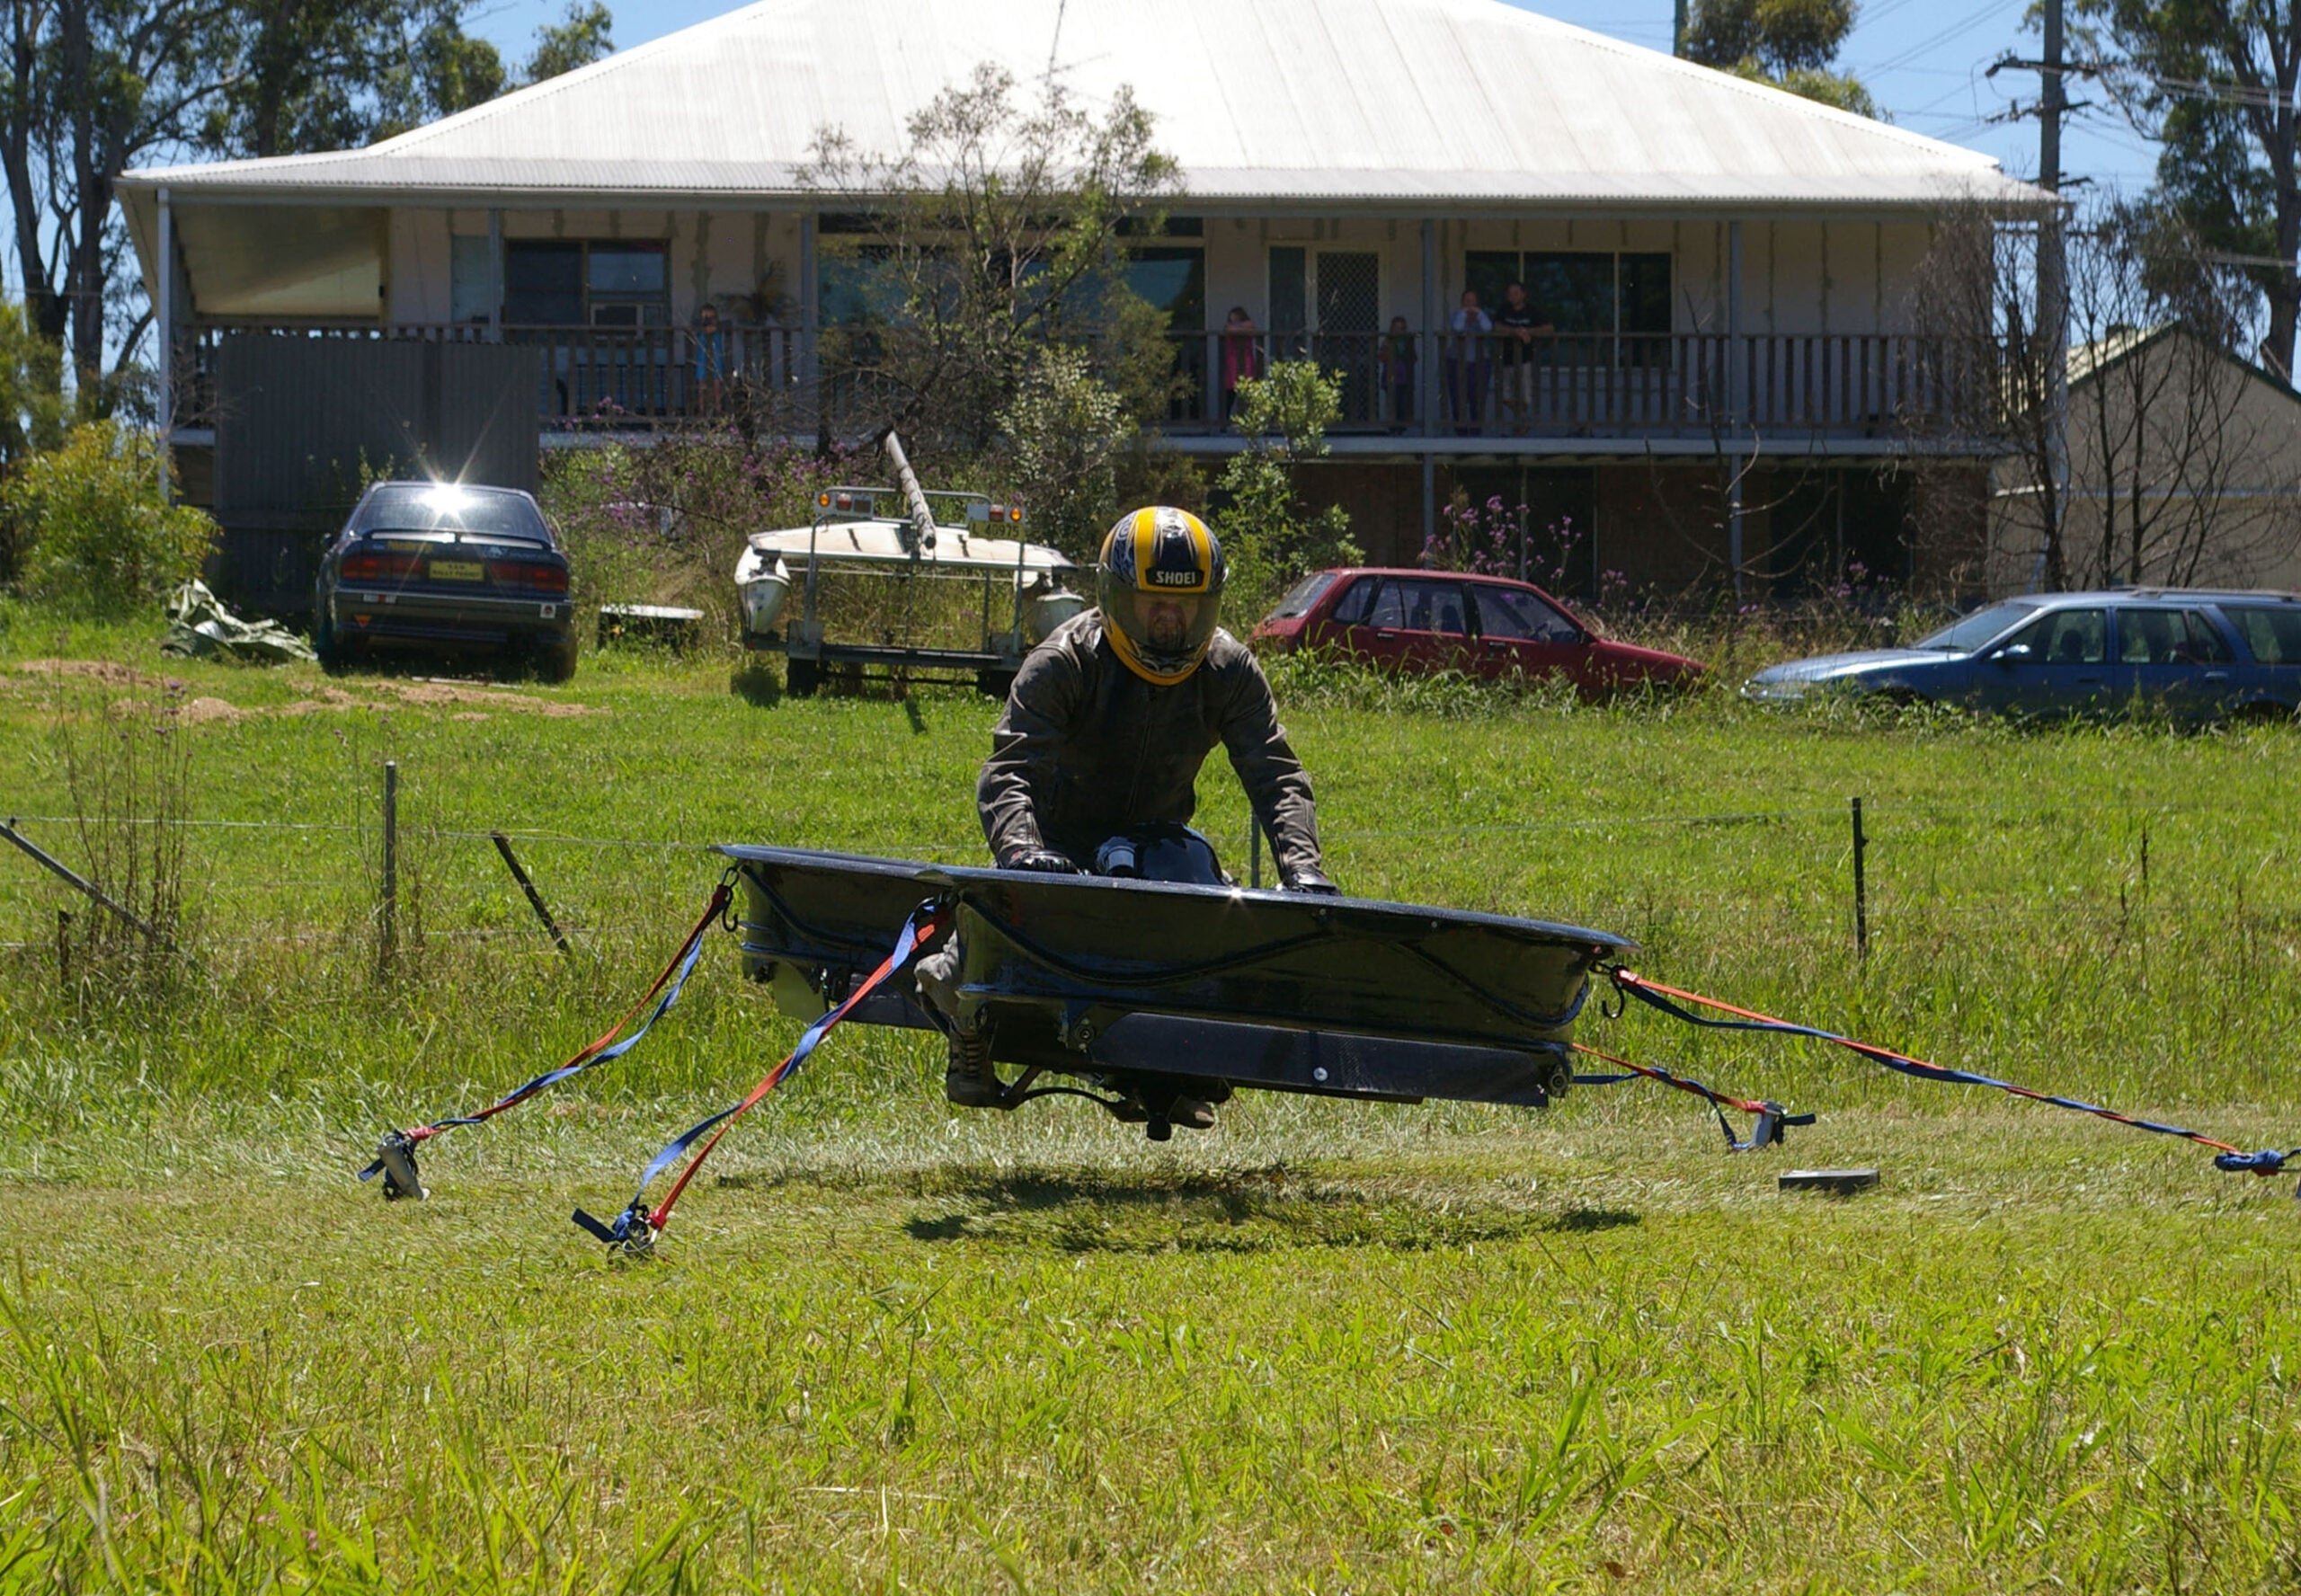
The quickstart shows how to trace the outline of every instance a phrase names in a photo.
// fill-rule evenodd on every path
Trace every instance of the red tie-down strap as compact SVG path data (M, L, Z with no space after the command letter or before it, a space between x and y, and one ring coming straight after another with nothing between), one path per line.
M667 1144L644 1168L632 1201L610 1225L577 1208L573 1220L602 1242L629 1253L644 1253L667 1225L676 1202L732 1124L796 1072L824 1038L884 981L909 964L917 953L947 927L955 911L947 902L932 899L920 905L906 922L889 956L840 1004L808 1027L790 1053L765 1076L745 1097L697 1123ZM708 1136L681 1170L659 1205L650 1211L644 1201L648 1186L708 1132Z

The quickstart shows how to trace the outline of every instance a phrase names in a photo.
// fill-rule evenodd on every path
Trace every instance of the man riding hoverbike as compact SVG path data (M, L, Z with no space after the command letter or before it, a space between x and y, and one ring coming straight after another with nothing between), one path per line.
M977 785L983 831L1000 868L1069 874L1084 873L1222 885L1225 881L1211 845L1187 825L1195 810L1195 776L1216 744L1223 746L1273 848L1281 883L1288 891L1333 894L1337 889L1322 872L1310 784L1279 724L1269 684L1250 652L1216 623L1227 572L1219 542L1198 517L1177 508L1149 507L1123 517L1105 537L1097 566L1097 606L1064 623L1034 650L1019 669ZM956 987L962 953L955 939L916 966L920 993L950 1034L946 1096L962 1106L1001 1106L987 1030L963 1026ZM1159 1117L1193 1129L1213 1125L1212 1101L1177 1095L1159 1104ZM1113 1081L1132 1100L1136 1084Z

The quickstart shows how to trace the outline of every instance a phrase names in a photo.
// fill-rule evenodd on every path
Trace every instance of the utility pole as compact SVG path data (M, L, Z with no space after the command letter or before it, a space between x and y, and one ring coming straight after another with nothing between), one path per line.
M2035 358L2042 362L2048 404L2044 428L2044 543L2031 587L2048 572L2061 569L2056 556L2066 522L2069 491L2067 438L2067 286L2060 139L2062 118L2072 109L2065 93L2064 18L2066 0L2042 0L2043 52L2034 62L2008 55L1988 67L1988 76L2008 68L2039 72L2041 88L2037 108L2040 127L2038 186L2054 196L2050 208L2039 218L2037 237ZM2028 114L2017 107L2008 113L2012 117Z
M1689 0L1675 0L1673 40L1673 55L1680 58L1685 58L1689 16Z
M2039 185L2055 195L2053 208L2040 222L2037 270L2039 332L2048 365L2049 390L2046 449L2050 478L2049 538L2058 546L2066 521L2070 483L2067 443L2067 305L2066 244L2059 193L2063 186L2060 155L2061 120L2067 108L2064 87L2064 0L2044 0Z

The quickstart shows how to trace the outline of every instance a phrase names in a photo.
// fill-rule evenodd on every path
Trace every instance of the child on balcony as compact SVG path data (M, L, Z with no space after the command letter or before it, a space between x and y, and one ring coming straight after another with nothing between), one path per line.
M1417 358L1416 341L1403 315L1395 315L1381 345L1381 381L1389 397L1390 431L1401 434L1414 419Z

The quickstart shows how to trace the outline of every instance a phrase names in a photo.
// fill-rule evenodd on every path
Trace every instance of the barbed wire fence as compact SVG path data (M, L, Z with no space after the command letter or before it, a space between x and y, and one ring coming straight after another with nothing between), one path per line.
M1343 858L1389 847L1480 839L1778 829L1799 835L1801 846L1824 845L1803 871L1812 903L1841 903L1857 942L1866 942L1870 909L1865 855L1884 823L1896 848L1907 849L1915 836L1954 823L2043 824L2113 819L2135 828L2140 845L2134 866L2146 883L2149 828L2191 817L2251 817L2259 808L2240 799L2191 798L2147 803L2059 799L1950 802L1857 797L1845 803L1500 820L1433 826L1337 826L1322 831L1324 847ZM235 880L212 873L201 883L202 899L212 905L356 890L371 872L364 856L382 821L126 817L117 824L177 828L199 835L354 839L362 856L359 868L334 874L264 874ZM406 838L431 851L457 844L495 850L574 848L637 856L706 856L714 844L692 838L593 836L549 828L477 828L417 824L405 828ZM1650 908L1695 918L1748 915L1758 901L1780 901L1781 882L1738 891L1711 884L1681 898L1656 897L1649 881L1639 894ZM932 864L989 863L981 846L910 837L880 840L870 851ZM2015 891L1995 891L1970 878L1958 883L1958 902L1933 897L1923 908L1932 919L1995 916ZM0 876L0 914L16 913L72 889L29 867ZM36 842L35 829L53 829L50 843L60 848L76 820L69 814L34 813L1 817ZM513 942L537 935L526 927L474 926L430 931L435 939ZM293 934L270 928L246 936L210 934L202 941L218 947L292 944ZM1241 879L1260 881L1263 842L1258 828L1248 827ZM0 949L22 950L44 942L0 939ZM568 928L595 935L605 927L575 919ZM1889 872L1885 897L1895 896Z

